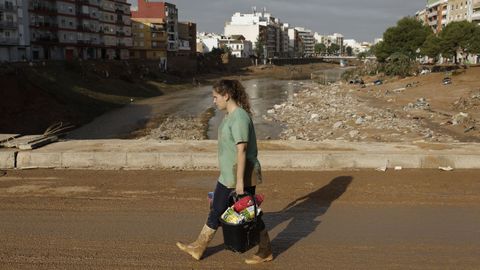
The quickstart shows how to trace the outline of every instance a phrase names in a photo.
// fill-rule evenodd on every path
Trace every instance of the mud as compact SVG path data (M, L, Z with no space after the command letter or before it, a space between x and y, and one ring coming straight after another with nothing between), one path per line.
M401 170L384 172L362 171L322 172L265 172L265 182L257 189L267 197L261 208L265 211L264 219L270 232L275 258L273 262L256 267L262 269L475 269L480 263L479 255L480 225L480 171ZM0 180L0 269L251 269L242 263L254 250L241 255L224 250L222 232L218 232L202 260L198 262L176 249L175 242L193 240L200 229L208 212L207 193L213 189L218 172L170 171L84 171L33 170L29 171L8 171Z

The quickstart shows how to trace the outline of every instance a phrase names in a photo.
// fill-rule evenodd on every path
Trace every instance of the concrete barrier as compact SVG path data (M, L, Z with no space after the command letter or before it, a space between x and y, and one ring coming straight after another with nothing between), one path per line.
M0 169L11 169L15 168L16 151L8 149L3 149L1 150L0 151Z
M357 143L333 141L319 142L291 141L259 141L259 157L263 170L327 170L358 169L373 169L386 166L390 168L397 166L404 168L435 168L449 166L456 169L480 169L480 144L466 144L458 143L454 144L424 143L399 144L389 143ZM2 152L0 163L4 168L61 168L84 169L179 169L218 170L217 141L153 141L131 140L86 140L84 141L69 141L52 144L39 149L25 151L21 151L15 156L14 152Z

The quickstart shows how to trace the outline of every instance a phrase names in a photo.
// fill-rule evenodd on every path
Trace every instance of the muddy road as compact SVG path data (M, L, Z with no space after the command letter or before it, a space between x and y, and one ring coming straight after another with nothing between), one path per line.
M443 172L435 170L391 170L386 172L360 171L326 172L265 172L265 182L257 190L267 196L262 207L265 212L265 221L270 231L275 257L274 261L254 268L263 269L478 269L480 262L480 171L461 171ZM177 240L191 241L201 228L207 213L207 192L213 190L217 172L163 171L86 171L30 170L26 171L8 171L0 180L0 269L250 269L242 260L254 251L243 254L235 254L223 249L221 229L216 235L203 260L198 262L178 250L175 245Z

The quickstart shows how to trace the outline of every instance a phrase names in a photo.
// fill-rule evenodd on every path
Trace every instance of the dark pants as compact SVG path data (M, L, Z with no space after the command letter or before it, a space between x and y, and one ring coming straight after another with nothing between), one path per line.
M216 230L219 226L220 220L221 215L224 213L227 208L231 206L232 202L229 199L229 195L236 189L226 187L219 182L218 181L215 189L213 201L211 209L208 218L207 222L207 226L211 228ZM250 187L244 187L244 191L253 195L255 194L255 186Z

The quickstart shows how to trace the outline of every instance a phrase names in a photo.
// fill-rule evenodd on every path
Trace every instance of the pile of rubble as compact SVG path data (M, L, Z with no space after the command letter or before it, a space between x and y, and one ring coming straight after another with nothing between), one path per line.
M480 110L480 89L470 92L470 94L466 97L461 97L455 101L452 105L452 109L461 111L472 110Z
M303 90L293 95L288 102L276 105L263 116L266 120L283 122L287 127L280 135L281 139L295 140L299 139L312 141L333 140L362 141L383 141L396 142L417 140L438 141L454 141L451 137L436 133L421 124L422 119L404 115L390 109L376 108L357 98L348 84L338 83L326 86L316 84L312 82L304 85ZM424 99L420 99L414 104L409 104L407 108L428 109L430 104Z
M205 126L201 118L197 117L187 117L175 115L172 115L167 117L159 124L158 128L151 130L147 136L143 137L145 139L170 140L202 140L206 138Z

